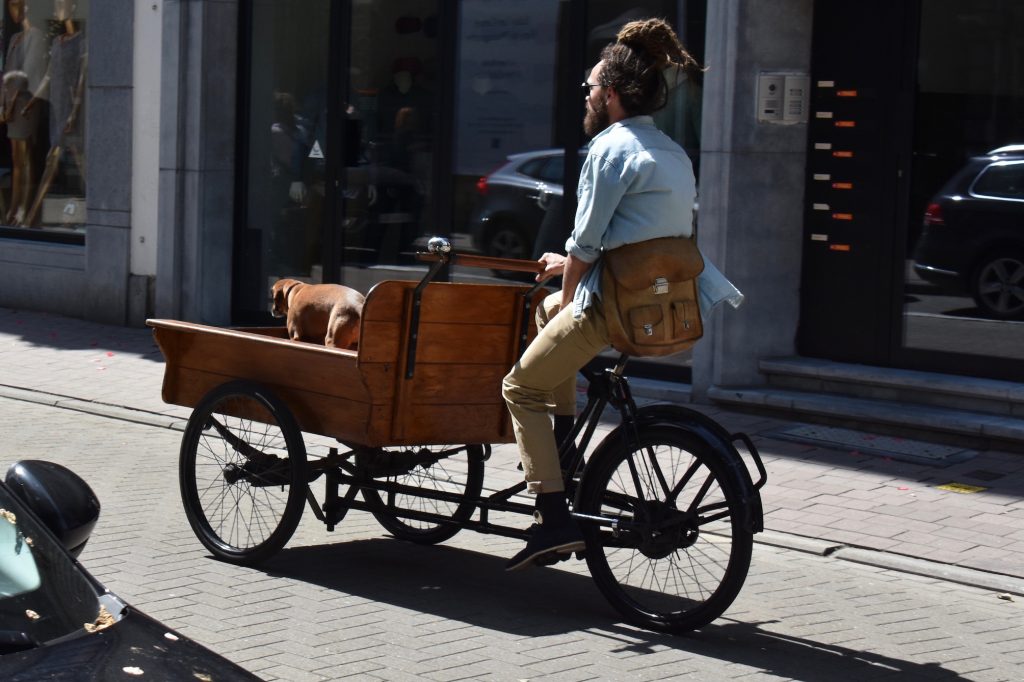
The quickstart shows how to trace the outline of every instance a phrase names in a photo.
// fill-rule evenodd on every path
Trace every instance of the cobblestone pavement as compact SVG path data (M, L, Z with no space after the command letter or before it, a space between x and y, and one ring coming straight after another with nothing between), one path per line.
M855 679L898 674L916 679L1017 679L1022 647L1020 604L1024 596L1024 455L989 451L952 466L925 466L843 449L784 442L772 436L789 422L696 406L731 430L751 433L769 470L769 482L763 491L766 532L758 537L749 581L727 616L694 636L672 639L621 625L580 565L505 576L501 569L518 542L465 532L441 547L423 548L389 539L370 516L354 513L331 535L308 514L289 547L260 571L230 566L210 560L189 529L178 501L176 463L181 428L190 411L159 400L163 363L150 332L0 308L0 467L17 458L38 457L66 463L90 481L105 505L100 525L82 560L111 588L141 608L271 680L333 679L348 675L401 679L521 679L728 678ZM487 466L490 487L516 480L514 448L502 445ZM937 487L947 483L970 484L983 490L965 495Z
M781 441L772 436L791 422L742 414L703 405L689 405L719 420L728 430L749 433L761 451L770 476L763 494L766 528L782 536L767 534L760 539L792 545L808 538L866 561L897 563L903 568L932 574L940 569L948 576L973 582L972 572L1011 577L1013 581L993 580L1008 587L1021 584L1024 574L1024 455L994 451L980 452L968 460L951 466L930 466L870 455L852 448L839 449ZM0 308L0 396L16 397L149 423L170 424L183 423L190 410L163 403L159 396L164 362L149 330L109 326L45 314ZM983 488L978 493L965 494L938 488L951 482Z
M104 504L100 524L80 560L107 586L148 613L269 680L376 679L394 680L525 679L578 680L738 679L853 680L888 678L907 680L1017 680L1024 661L1024 599L951 582L759 544L743 592L725 616L698 633L679 638L642 631L619 621L580 564L506 574L502 564L517 549L516 541L465 532L442 546L422 547L389 538L369 515L355 512L331 535L307 513L292 543L260 569L232 566L211 559L189 530L178 498L176 457L180 432L0 397L1 468L17 458L45 458L75 468L93 487ZM507 454L488 464L499 472L515 466Z

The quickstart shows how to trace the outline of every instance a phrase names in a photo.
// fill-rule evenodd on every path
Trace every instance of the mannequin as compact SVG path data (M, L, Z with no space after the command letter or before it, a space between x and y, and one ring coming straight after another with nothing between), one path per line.
M432 128L429 105L431 101L431 94L416 84L416 79L422 68L421 61L413 56L396 59L393 65L391 83L380 92L378 106L378 131L385 140L390 140L395 132L395 126L400 110L408 108L414 110L417 116L419 130L424 133L429 133Z
M12 179L11 202L5 217L5 223L11 225L23 225L32 198L34 178L32 146L34 141L38 124L38 108L26 111L26 105L37 88L46 70L45 37L41 31L30 24L27 14L25 0L7 0L8 12L15 24L20 24L22 30L13 36L8 47L2 90L0 94L0 121L7 123L12 155Z
M34 226L43 201L50 188L65 150L72 155L81 177L85 177L81 126L79 122L86 80L87 58L84 34L78 30L73 18L77 9L74 0L54 0L54 18L62 24L65 32L54 39L51 45L49 66L46 73L29 102L24 106L24 112L31 112L39 99L50 99L50 140L51 146L35 200L24 220L26 226Z

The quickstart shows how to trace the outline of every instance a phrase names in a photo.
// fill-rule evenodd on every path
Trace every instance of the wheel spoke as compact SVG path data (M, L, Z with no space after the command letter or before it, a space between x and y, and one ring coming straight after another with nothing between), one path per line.
M729 469L719 464L717 452L695 436L670 428L647 427L640 432L638 445L622 448L622 441L614 440L615 447L601 448L589 464L579 505L580 512L622 519L622 531L617 534L593 525L584 526L588 541L587 560L600 589L623 614L647 627L676 631L700 627L724 612L739 591L749 564L751 536L740 524L739 501L725 477Z
M669 502L674 504L680 493L685 487L700 468L700 464L699 461L694 461L669 494L666 499Z
M306 501L305 454L301 436L284 406L249 384L237 382L216 389L198 405L190 418L183 440L180 473L183 500L189 521L200 540L218 558L241 563L254 563L281 549L297 525Z
M460 496L460 502L430 498L422 495L410 494L389 489L382 493L364 488L364 495L375 509L373 513L383 527L399 538L426 544L444 541L458 532L460 526L446 521L468 519L472 514L482 486L483 464L479 447L466 446L454 447L431 446L383 450L371 456L371 461L381 458L393 457L396 462L412 456L412 464L408 471L387 475L384 480L389 485L415 488L428 492L437 492ZM411 512L432 515L438 519L410 518L402 514Z

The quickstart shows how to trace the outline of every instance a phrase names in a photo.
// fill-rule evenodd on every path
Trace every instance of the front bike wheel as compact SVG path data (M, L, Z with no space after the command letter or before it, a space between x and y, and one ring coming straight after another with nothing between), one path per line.
M200 541L216 558L233 563L251 565L264 560L282 548L294 533L304 508L307 488L305 449L301 434L290 413L281 401L258 385L244 381L235 381L213 389L196 407L190 417L182 440L179 462L179 481L182 499L188 521Z
M575 511L616 521L616 526L582 522L587 544L586 559L595 583L612 605L628 620L645 628L676 633L701 628L720 616L738 595L750 566L753 536L744 526L742 505L737 484L716 452L699 437L675 427L654 425L640 428L637 441L632 443L623 433L604 442L588 464Z
M435 544L448 540L460 531L460 522L468 520L473 514L482 489L484 472L484 451L481 445L454 445L450 446L425 446L385 449L378 455L383 458L383 466L390 466L386 458L406 458L405 463L396 470L374 477L390 485L418 489L426 494L437 493L448 495L450 499L437 499L410 492L396 490L380 491L364 487L363 494L378 522L397 538L423 544ZM442 517L446 520L425 516Z

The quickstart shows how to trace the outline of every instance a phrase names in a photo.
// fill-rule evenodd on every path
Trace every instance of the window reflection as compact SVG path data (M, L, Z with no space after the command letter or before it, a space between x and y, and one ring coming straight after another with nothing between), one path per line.
M396 0L385 3L354 3L352 8L351 25L349 92L347 104L345 142L348 150L343 179L344 204L342 222L342 281L364 292L379 280L419 278L419 269L413 255L437 228L433 223L433 169L438 141L436 115L440 87L438 69L438 0Z
M564 252L565 241L572 229L576 186L564 187L565 140L560 139L555 111L582 127L584 108L579 86L605 45L613 41L622 25L631 20L655 16L676 19L680 5L685 19L675 24L695 55L702 59L706 4L702 2L627 2L615 0L588 3L588 23L584 30L585 70L569 79L562 77L566 56L557 46L557 37L564 34L565 4L534 0L512 4L495 0L473 0L461 4L459 57L460 77L456 135L456 227L463 246L489 256L534 259L546 251ZM701 83L672 82L668 106L656 116L656 125L684 147L698 169L700 143ZM529 276L506 273L492 273L502 278L523 279ZM455 273L461 277L480 277L478 272Z
M1024 49L1017 37L1024 31L1024 6L1002 0L983 0L967 5L949 0L927 0L923 3L918 73L913 170L910 207L909 252L904 313L904 346L914 349L1024 359L1024 153Z
M325 150L324 146L329 0L297 0L287 3L256 0L252 8L252 46L251 57L246 217L236 273L239 283L236 294L241 308L248 311L268 311L270 285L279 278L293 278L308 282L322 281L321 236L325 190L324 170Z

